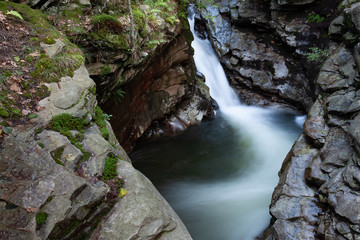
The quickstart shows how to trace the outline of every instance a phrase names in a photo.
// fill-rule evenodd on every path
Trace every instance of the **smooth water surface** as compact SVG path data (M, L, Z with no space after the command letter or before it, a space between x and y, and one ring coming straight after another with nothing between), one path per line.
M195 51L194 59L198 70L204 74L212 96L217 102L219 106L215 119L190 128L180 136L139 144L130 156L137 168L153 181L155 185L179 215L195 240L242 240L253 239L263 231L269 223L270 218L268 207L270 203L271 195L278 181L277 173L281 166L283 160L301 131L303 118L293 113L276 110L241 105L236 95L229 85L224 72L208 40L201 40L194 34L193 47ZM194 32L193 13L188 20Z

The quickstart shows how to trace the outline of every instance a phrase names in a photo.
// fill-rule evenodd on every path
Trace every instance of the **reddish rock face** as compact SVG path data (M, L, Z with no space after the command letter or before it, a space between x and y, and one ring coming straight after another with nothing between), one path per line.
M143 71L139 71L134 78L123 85L125 96L118 105L112 98L105 105L105 111L113 115L111 122L118 139L123 147L128 150L132 147L135 142L146 130L151 125L154 120L160 120L170 116L181 108L187 108L182 104L196 95L198 95L208 103L206 107L201 106L204 116L211 106L211 102L208 94L203 95L204 91L198 90L205 87L198 83L195 76L195 66L192 57L192 49L184 34L181 34L166 46L161 47L149 61L149 64L145 67Z

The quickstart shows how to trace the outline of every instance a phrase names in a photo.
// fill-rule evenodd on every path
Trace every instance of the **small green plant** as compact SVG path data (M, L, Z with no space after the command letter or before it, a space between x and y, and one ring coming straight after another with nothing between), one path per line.
M313 52L306 54L307 58L308 61L313 62L321 63L324 62L328 54L328 50L323 50L316 47L311 47L313 48L308 48Z
M104 76L105 75L109 75L111 72L111 70L110 66L106 65L102 66L101 66L100 70L100 74Z
M105 113L103 115L104 119L106 119L107 121L111 121L110 120L112 116L111 114L109 115Z
M323 21L324 21L325 18L320 16L321 15L317 14L309 13L307 19L309 23L311 23L315 22L319 23Z
M116 178L117 176L117 161L119 158L114 154L112 153L111 152L105 160L104 171L103 175L104 179L104 181Z
M115 89L112 94L112 96L113 96L116 103L120 103L122 98L124 97L125 93L126 92L119 88L117 89Z
M11 15L16 17L22 20L24 20L20 13L16 11L12 10L11 11L7 11L6 15L7 13L7 15Z

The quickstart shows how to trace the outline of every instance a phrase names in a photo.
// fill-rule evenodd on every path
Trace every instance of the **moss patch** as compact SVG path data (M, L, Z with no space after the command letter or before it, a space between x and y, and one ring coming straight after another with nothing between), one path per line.
M64 147L60 147L62 148L59 148L51 152L51 155L53 159L54 159L57 164L64 166L64 164L61 160L61 157L64 150Z
M64 114L57 115L52 118L49 124L49 128L52 130L57 131L64 135L65 135L71 130L76 130L80 131L84 129L87 125L87 123L85 117L83 118L78 118L68 113L62 113Z
M45 224L47 220L48 214L44 212L39 212L41 213L37 213L36 216L36 222L37 224L36 229L38 230Z
M111 153L111 154L107 155L109 156L105 159L104 174L103 172L104 181L110 180L111 179L115 179L117 176L117 160L120 158L116 156L117 155Z
M103 112L99 106L98 105L95 109L95 122L99 127L103 137L107 140L108 140L109 136L109 131L106 126L105 117Z

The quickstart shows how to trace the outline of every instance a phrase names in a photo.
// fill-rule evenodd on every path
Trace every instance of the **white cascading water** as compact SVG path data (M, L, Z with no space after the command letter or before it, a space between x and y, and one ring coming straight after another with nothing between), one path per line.
M202 183L192 184L191 188L184 186L180 183L174 190L178 192L182 207L197 209L210 204L209 211L229 211L224 219L220 217L214 221L209 216L209 228L218 222L226 226L222 231L227 231L225 240L242 240L253 239L263 231L269 223L270 217L268 208L270 203L271 195L278 181L277 173L284 158L294 142L294 137L274 124L272 119L274 110L241 105L235 93L229 84L222 67L208 40L201 40L194 32L194 14L190 14L188 19L194 38L192 45L195 51L194 56L196 67L206 78L206 83L210 89L210 94L218 103L221 114L232 126L238 132L250 142L249 147L250 152L248 161L252 163L250 171L238 178L220 183ZM186 188L186 195L193 196L188 198L179 195L184 193L178 190ZM295 120L300 122L304 120L299 118ZM222 209L218 206L227 206ZM221 167L221 161L218 166ZM208 239L212 239L210 235Z

